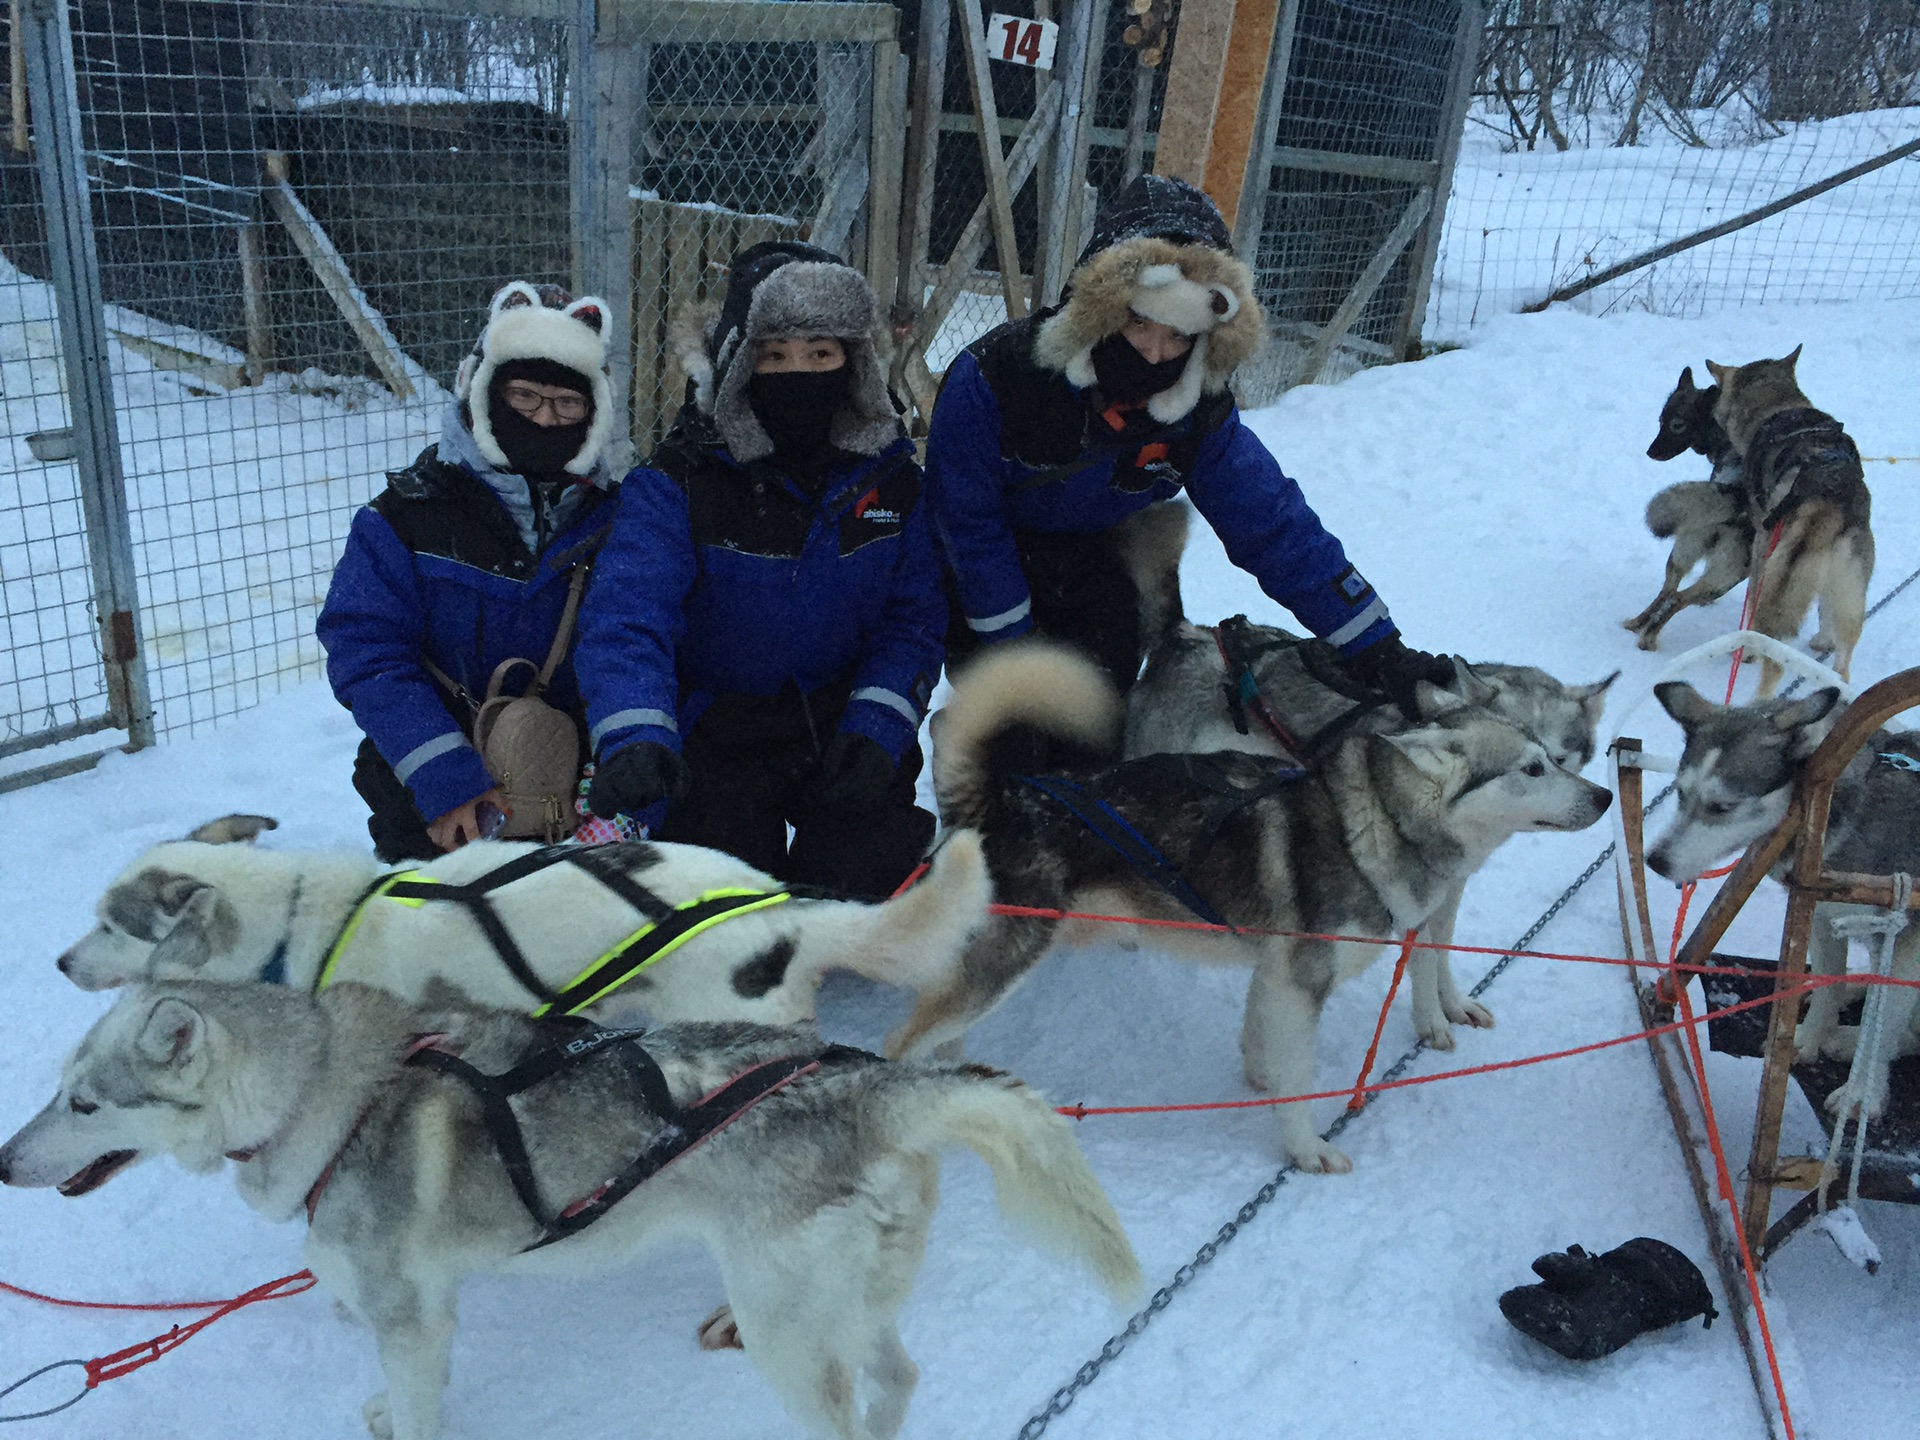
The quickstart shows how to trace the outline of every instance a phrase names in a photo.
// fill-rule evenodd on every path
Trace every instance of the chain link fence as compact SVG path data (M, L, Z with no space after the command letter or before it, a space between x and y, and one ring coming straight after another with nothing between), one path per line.
M869 225L869 196L897 192L903 77L893 63L894 9L875 4L581 4L566 0L78 0L67 8L84 182L90 202L117 442L139 592L137 631L159 734L191 733L319 671L313 624L353 512L439 432L454 374L496 288L510 278L600 287L615 307L618 375L640 448L650 448L676 410L685 378L664 354L672 317L701 303L735 247L802 232L855 256L899 245L892 229ZM69 760L112 722L98 598L72 427L89 423L69 401L36 139L47 97L28 97L19 22L10 23L12 132L0 150L0 366L14 483L0 489L0 773ZM613 155L598 201L607 231L582 233L582 154ZM57 21L58 0L23 0L28 9Z
M1426 327L1430 338L1456 338L1477 323L1540 300L1639 255L1741 217L1920 137L1920 9L1909 0L1790 0L1763 6L1721 0L1501 0L1490 9ZM1736 305L1835 301L1920 295L1920 160L1902 159L1706 243L1636 269L1581 296L1576 304L1595 313L1626 308L1685 317Z

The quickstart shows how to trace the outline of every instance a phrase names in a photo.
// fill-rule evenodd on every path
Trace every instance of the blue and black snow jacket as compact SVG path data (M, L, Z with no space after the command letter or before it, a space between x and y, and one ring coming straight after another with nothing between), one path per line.
M473 702L484 696L495 667L512 656L543 662L555 637L574 566L590 558L611 528L616 505L602 473L571 490L558 513L558 527L535 553L499 495L483 476L485 464L449 422L448 438L424 451L410 467L390 474L388 488L356 515L317 624L331 688L413 795L423 816L433 820L485 793L494 783L468 737ZM578 712L578 691L570 658L559 665L545 694L550 704ZM448 693L422 668L423 655L458 684L461 694ZM464 464L444 458L450 449Z
M791 683L804 693L845 685L850 691L838 728L871 738L897 758L913 744L943 660L947 609L912 443L902 438L875 457L840 455L813 499L772 460L742 465L732 459L707 419L689 406L649 466L624 481L618 522L596 568L581 614L576 655L594 752L602 757L641 740L674 748L719 694L774 697Z
M1096 414L1092 395L1032 360L1032 335L1050 311L1001 326L955 358L932 416L927 453L928 503L970 627L985 642L1012 639L1031 631L1030 596L1014 540L1015 531L1086 533L1107 530L1148 505L1185 491L1221 539L1229 557L1314 633L1350 655L1398 632L1385 606L1259 439L1243 425L1230 395L1205 395L1190 415L1166 427L1152 423L1142 410Z

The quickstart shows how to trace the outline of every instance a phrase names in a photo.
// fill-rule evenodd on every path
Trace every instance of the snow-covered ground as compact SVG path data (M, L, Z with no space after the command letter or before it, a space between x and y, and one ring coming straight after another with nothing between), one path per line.
M1346 1131L1352 1176L1294 1179L1048 1432L1066 1437L1384 1436L1760 1437L1763 1424L1733 1328L1677 1327L1590 1366L1561 1361L1510 1330L1494 1303L1542 1251L1657 1234L1705 1261L1706 1244L1646 1052L1636 1044L1589 1057L1390 1094ZM1843 418L1867 455L1920 455L1920 302L1739 310L1695 321L1554 313L1479 326L1462 350L1292 393L1252 421L1385 594L1413 644L1542 665L1574 681L1624 669L1618 695L1635 695L1660 665L1619 627L1656 589L1664 553L1639 522L1654 489L1705 473L1696 458L1661 466L1643 458L1659 405L1682 364L1777 355L1804 341L1807 392ZM8 1133L51 1094L58 1061L106 1000L71 989L51 968L110 875L147 845L228 810L266 811L284 822L267 843L286 847L363 844L362 813L346 781L355 732L318 684L307 684L205 734L0 799L0 1127ZM720 1296L715 1268L700 1252L674 1249L600 1281L481 1281L468 1290L447 1403L450 1435L656 1434L734 1440L796 1433L745 1359L697 1353L692 1329ZM1009 1437L1122 1322L1079 1276L1023 1250L996 1218L984 1169L956 1157L904 1334L924 1376L904 1433L913 1437ZM1245 1098L1235 1041L1245 976L1104 946L1051 960L973 1038L972 1054L1020 1073L1057 1100L1100 1104ZM258 1221L221 1177L194 1177L164 1163L142 1167L78 1202L46 1192L0 1192L0 1279L70 1296L140 1300L229 1294L299 1266L299 1230ZM360 1401L378 1386L371 1342L313 1295L244 1311L161 1363L101 1389L40 1432L92 1437L356 1436ZM1772 1314L1801 1396L1800 1435L1885 1440L1912 1434L1920 1407L1920 1209L1867 1206L1885 1266L1869 1279L1817 1236L1801 1236L1772 1267ZM1279 1136L1270 1112L1089 1119L1078 1130L1157 1287L1276 1170ZM1517 1057L1632 1031L1635 1010L1616 968L1519 961L1485 996L1501 1022L1415 1072ZM1468 890L1463 943L1510 943L1605 843L1602 828L1514 842ZM161 1317L61 1312L0 1295L1 1380L50 1360L103 1353L166 1328ZM1920 464L1871 467L1880 560L1874 598L1920 564ZM1321 1033L1318 1085L1351 1083L1388 981L1384 963L1335 996ZM1203 533L1184 571L1194 617L1276 613ZM1617 955L1620 931L1605 877L1582 892L1538 942L1549 949ZM1917 660L1920 584L1868 625L1855 676L1868 681ZM823 1000L830 1034L872 1044L899 1010L895 997L836 981ZM1742 1156L1756 1066L1716 1055L1709 1061L1731 1154ZM1733 626L1737 595L1670 625L1670 654ZM1768 895L1730 948L1767 954L1778 895ZM1412 1041L1404 1001L1387 1020L1384 1058ZM1811 1117L1794 1113L1790 1146L1810 1144ZM1654 748L1674 737L1642 711Z

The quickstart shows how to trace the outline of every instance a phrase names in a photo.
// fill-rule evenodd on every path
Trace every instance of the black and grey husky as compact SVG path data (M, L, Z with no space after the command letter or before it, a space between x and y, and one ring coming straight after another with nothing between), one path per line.
M1714 468L1709 481L1683 482L1659 491L1648 504L1644 520L1654 537L1673 540L1661 591L1642 613L1621 623L1637 635L1640 649L1655 650L1664 625L1682 608L1707 605L1727 594L1748 576L1754 533L1742 483L1740 459L1713 411L1720 397L1720 387L1697 388L1689 365L1663 405L1658 433L1646 452L1649 458L1666 462L1690 450L1707 458ZM1682 589L1682 582L1704 560L1701 578Z
M385 991L342 983L316 999L289 987L190 981L130 987L68 1060L56 1098L0 1149L0 1181L82 1195L140 1159L164 1153L203 1173L235 1159L242 1198L270 1220L308 1219L306 1260L321 1282L374 1329L387 1388L364 1407L369 1429L382 1440L434 1440L464 1277L485 1270L573 1272L617 1267L655 1239L699 1238L716 1254L744 1347L801 1423L834 1440L884 1440L899 1430L918 1375L894 1328L923 1254L937 1191L939 1150L954 1143L976 1151L993 1170L1003 1210L1037 1243L1086 1265L1118 1299L1138 1289L1139 1271L1127 1239L1063 1119L1016 1079L976 1066L900 1063L825 1049L809 1028L697 1023L661 1027L639 1039L657 1069L647 1070L619 1035L597 1037L500 1012L411 1010ZM473 1091L461 1078L406 1063L427 1030L433 1047L494 1076L562 1044L588 1054L511 1102L535 1197L564 1220L663 1139L662 1130L729 1082L777 1061L786 1082L612 1203L594 1223L539 1249L556 1222L531 1215Z
M1685 731L1685 745L1676 779L1678 814L1647 856L1652 870L1680 884L1697 878L1708 868L1773 831L1787 814L1794 782L1805 761L1829 734L1842 711L1838 690L1828 687L1796 700L1775 699L1744 706L1715 705L1681 682L1656 686L1656 698ZM1883 729L1871 738L1844 770L1833 790L1824 860L1827 870L1865 874L1920 873L1920 736ZM1814 989L1795 1038L1800 1059L1851 1058L1858 1031L1838 1024L1843 987L1829 985ZM1884 1021L1888 1038L1879 1067L1862 1082L1870 1118L1882 1113L1887 1095L1887 1061L1915 1044L1916 990L1900 985L1888 993ZM1819 905L1809 944L1809 965L1816 975L1838 976L1845 971L1847 943L1832 932L1830 920L1864 907ZM1920 923L1910 922L1895 942L1893 975L1920 982ZM1828 1107L1837 1113L1856 1096L1851 1082L1829 1096ZM1783 880L1794 865L1796 847L1790 847L1771 873Z
M1025 641L994 648L961 673L936 723L933 775L943 821L980 830L999 901L1015 906L1185 919L1210 912L1250 933L1192 932L1181 950L1193 959L1255 967L1241 1042L1247 1077L1256 1088L1295 1095L1311 1088L1318 1014L1334 985L1371 963L1379 944L1333 942L1304 935L1394 936L1420 926L1487 854L1517 831L1582 829L1605 813L1610 793L1560 767L1538 740L1484 705L1428 688L1428 723L1388 735L1352 733L1331 749L1313 773L1299 776L1287 760L1242 752L1158 756L1034 782L991 772L991 742L1005 727L1022 723L1078 744L1111 747L1122 709L1102 671L1069 649ZM1001 915L974 939L948 985L927 991L891 1046L910 1052L954 1040L1007 994L1063 935L1059 920ZM1285 1150L1304 1170L1347 1171L1349 1159L1318 1136L1305 1104L1282 1107ZM1106 816L1099 834L1075 813Z
M1350 727L1379 735L1411 728L1396 708L1352 685L1331 645L1237 617L1209 629L1183 620L1175 575L1186 533L1185 507L1167 506L1141 513L1123 549L1144 602L1143 629L1154 638L1140 679L1128 693L1124 753L1130 759L1163 752L1194 753L1231 749L1285 757L1290 747L1275 731L1283 730L1297 748L1314 753ZM1570 685L1533 666L1477 662L1464 668L1461 680L1492 710L1540 740L1555 763L1577 773L1591 760L1607 691L1619 672L1593 684ZM1458 989L1445 950L1416 949L1407 968L1415 1031L1435 1049L1452 1050L1454 1024L1492 1027L1492 1011ZM1421 929L1423 939L1441 945L1451 944L1464 886L1457 886Z

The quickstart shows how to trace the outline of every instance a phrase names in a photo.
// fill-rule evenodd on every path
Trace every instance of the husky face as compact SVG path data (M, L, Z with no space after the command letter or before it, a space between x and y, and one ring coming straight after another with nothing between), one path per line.
M1517 833L1532 831L1567 831L1583 829L1600 818L1611 802L1611 791L1587 781L1559 763L1543 743L1516 724L1475 707L1461 707L1428 726L1379 740L1397 750L1434 786L1446 812L1448 827L1461 836L1490 847Z
M1720 397L1718 385L1702 389L1696 385L1691 366L1682 370L1678 383L1662 406L1659 431L1647 450L1648 457L1657 461L1668 461L1691 449L1707 454L1707 440L1718 427L1713 418L1713 410Z
M208 1020L180 998L131 992L98 1023L66 1063L60 1088L52 1102L0 1148L0 1182L23 1187L54 1187L69 1197L88 1193L134 1163L151 1155L171 1153L190 1169L208 1171L219 1167L226 1149L224 1120L208 1092L213 1067Z
M1596 736L1608 689L1621 672L1617 670L1600 681L1585 685L1567 685L1544 671L1531 666L1482 664L1471 668L1491 692L1485 703L1496 712L1542 742L1554 764L1577 773L1592 760L1596 747Z
M1683 682L1672 682L1655 687L1656 698L1685 731L1685 746L1676 780L1679 811L1665 834L1648 852L1648 863L1658 874L1679 884L1693 880L1722 859L1741 852L1779 825L1789 807L1793 783L1803 762L1824 739L1837 719L1838 689L1829 686L1797 701L1772 700L1734 708L1711 703Z
M201 970L212 957L233 953L239 943L241 924L235 908L212 881L159 864L143 862L114 882L97 905L98 925L68 949L55 963L81 989L93 991L117 987L159 973L193 974Z

